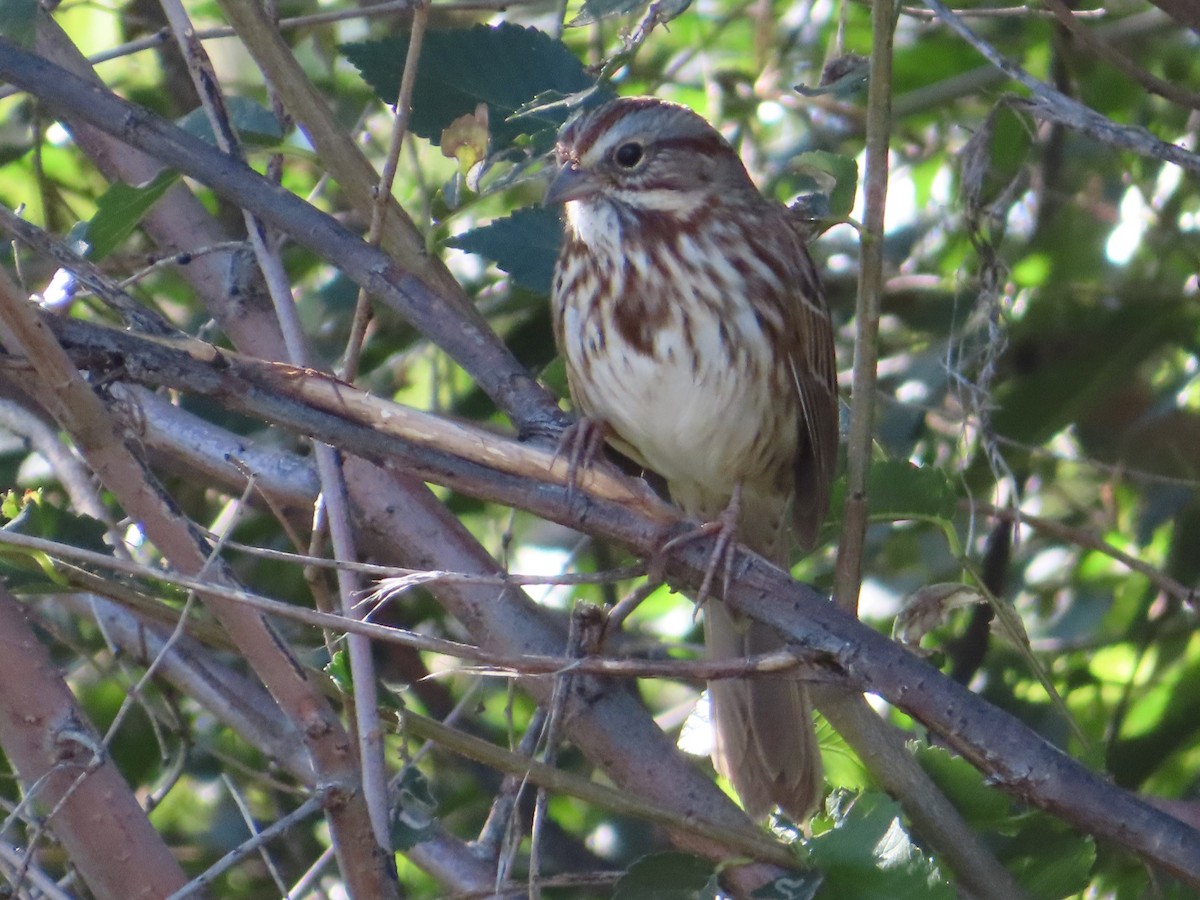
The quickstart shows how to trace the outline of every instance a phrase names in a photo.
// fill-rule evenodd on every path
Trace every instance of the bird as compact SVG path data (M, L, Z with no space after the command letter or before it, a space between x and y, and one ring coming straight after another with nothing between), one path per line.
M653 97L626 97L599 104L568 121L558 133L546 204L562 206L563 238L552 281L551 316L573 403L586 422L597 423L610 446L663 479L671 500L687 514L731 532L746 546L786 569L790 553L789 527L802 547L813 548L826 514L838 447L838 409L833 329L819 275L808 250L805 226L786 206L761 194L732 145L702 116L684 106ZM730 781L750 817L763 821L776 806L794 821L804 821L819 804L824 782L808 691L794 675L716 680L708 684L716 770ZM778 631L734 612L702 591L706 654L712 659L737 659L778 650L786 644Z

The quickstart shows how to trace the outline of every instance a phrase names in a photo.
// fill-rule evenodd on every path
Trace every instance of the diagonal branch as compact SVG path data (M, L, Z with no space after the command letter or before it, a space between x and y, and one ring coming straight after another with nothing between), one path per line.
M1195 175L1200 174L1200 156L1176 145L1163 142L1143 127L1118 124L1078 101L1063 94L1031 75L973 32L958 15L937 0L924 0L926 4L953 31L974 48L994 66L1029 90L1033 98L1013 104L1029 109L1036 116L1065 125L1102 143L1174 164Z
M219 560L214 563L203 535L179 511L123 436L114 418L48 330L39 313L7 275L0 273L0 323L6 347L31 361L44 386L43 401L99 478L175 567L189 574L205 573L215 581L231 584L234 577ZM339 721L313 681L308 678L261 616L234 603L210 602L211 608L278 702L301 727L326 800L331 833L347 883L373 896L394 896L395 880L377 850L362 798L357 770Z
M49 107L110 134L203 183L267 225L289 235L342 270L357 283L399 313L459 363L525 435L556 435L567 420L554 398L534 380L483 321L467 317L425 281L343 227L334 218L162 118L52 64L5 39L0 39L0 77L36 94Z
M352 448L358 455L472 496L519 507L647 554L660 547L663 537L692 527L637 482L614 475L592 471L574 491L568 491L566 465L550 452L372 397L328 378L219 351L199 341L156 341L68 320L48 320L77 363L103 376L115 374L114 366L133 379L207 395L234 409L339 446ZM829 604L823 595L741 548L733 567L735 580L727 600L741 612L780 630L805 650L827 655L858 687L881 696L931 729L1002 789L1096 837L1117 842L1193 886L1200 886L1200 834L1081 765L1010 715L995 708L877 632ZM712 548L703 540L683 547L668 560L667 574L674 586L694 589L702 580Z

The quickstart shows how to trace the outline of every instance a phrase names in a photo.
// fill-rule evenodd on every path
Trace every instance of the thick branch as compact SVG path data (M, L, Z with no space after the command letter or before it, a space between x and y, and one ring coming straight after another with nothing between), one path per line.
M41 816L58 809L49 824L90 889L100 898L163 897L185 884L185 875L104 749L101 741L76 704L56 665L25 619L18 601L0 584L0 744Z
M64 430L68 432L90 467L173 565L184 572L231 585L233 577L220 561L213 561L205 538L176 508L128 442L122 439L119 426L48 330L39 313L7 275L0 273L0 321L6 346L27 356L44 384L43 401ZM347 883L375 896L392 896L395 889L392 871L377 850L362 803L360 782L345 734L333 710L261 616L236 604L212 601L210 607L303 736L328 799L326 812Z
M379 463L477 497L519 507L650 555L660 546L664 536L691 527L638 483L602 472L591 472L575 492L567 491L565 467L552 453L380 400L329 379L225 353L198 342L154 341L69 320L49 322L78 363L110 376L116 367L136 379L208 395L232 408L345 448ZM999 787L1096 837L1117 842L1194 886L1200 886L1200 834L1085 768L1013 717L993 707L891 641L829 604L823 595L741 549L733 566L734 582L727 600L743 613L779 629L806 650L828 655L861 689L878 694L937 733ZM695 589L703 577L712 547L705 541L695 541L671 556L666 572L676 586Z
M0 77L30 91L59 113L88 123L203 183L267 225L289 235L342 270L359 285L388 304L458 362L524 434L556 434L567 419L552 396L539 385L486 326L463 316L422 279L401 269L391 258L342 227L335 219L173 124L0 38Z

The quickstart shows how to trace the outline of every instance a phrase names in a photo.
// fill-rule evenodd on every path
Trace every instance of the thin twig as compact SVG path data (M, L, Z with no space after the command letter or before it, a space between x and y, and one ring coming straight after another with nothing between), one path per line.
M394 181L398 167L398 158L403 146L411 111L411 103L429 12L429 0L418 0L415 5L409 44L397 97L388 148L371 207L371 220L366 240L371 246L380 247L384 222L390 208ZM356 379L362 346L370 316L369 294L360 285L355 309L344 353L344 364L338 375L351 383Z
M891 0L875 0L872 6L872 46L868 95L864 222L861 231L860 269L855 317L856 325L852 404L843 524L835 573L834 599L839 608L852 616L857 612L869 509L867 487L872 458L880 309L884 286L883 253L891 119L892 66L895 14ZM903 742L870 708L863 697L833 689L813 687L817 707L850 744L882 785L899 798L917 833L928 842L969 893L1016 899L1022 895L1015 882L981 841L975 839L961 815L903 747Z
M527 778L534 783L556 792L568 794L619 814L636 816L645 820L722 840L732 851L787 866L795 866L795 859L791 852L764 835L726 829L693 817L682 817L663 810L659 805L563 771L496 746L489 742L464 733L422 716L410 714L405 725L411 733L436 742L447 749L502 771Z
M851 418L847 449L846 493L833 594L840 608L852 612L857 609L868 513L867 483L871 464L878 353L878 335L883 282L884 220L886 201L891 121L891 76L894 18L891 0L876 1L872 8L873 36L868 100L864 222L861 231L860 269L855 314L855 335Z
M1014 107L1027 109L1037 117L1060 123L1103 143L1151 158L1173 163L1194 175L1200 175L1200 156L1176 145L1162 141L1140 126L1120 125L1074 99L1066 96L1033 76L977 35L954 13L938 0L924 0L925 4L953 31L974 48L994 66L1027 88L1033 96L1028 100L1009 100Z
M1200 94L1186 90L1174 83L1166 81L1149 72L1109 44L1080 22L1080 13L1074 11L1062 0L1042 0L1056 19L1079 41L1098 56L1143 86L1149 91L1180 105L1200 111Z
M1065 542L1101 553L1143 576L1157 589L1183 603L1194 605L1197 601L1196 590L1188 587L1155 568L1105 541L1093 532L1042 517L1028 514L1017 509L976 502L972 503L963 502L962 507L968 511L980 513L1017 524L1026 525L1035 530Z
M379 847L390 846L387 790L374 664L369 642L353 633L347 639L354 689L354 707L364 797ZM241 161L243 156L212 66L179 0L161 0L221 151ZM252 213L244 210L247 231L274 306L291 364L308 367L310 355L282 258L267 236L264 224ZM330 537L336 559L357 559L347 496L338 453L328 445L317 443L313 448L322 485L322 497L328 510ZM353 614L353 598L360 588L354 573L342 568L335 570L343 612Z
M358 634L371 639L470 661L478 665L472 671L508 676L513 674L557 676L569 670L580 673L626 677L664 677L692 681L738 678L793 672L806 679L819 681L839 678L822 664L823 656L788 650L725 661L615 658L599 657L571 658L531 654L511 655L494 653L469 645L342 615L320 612L246 591L171 573L44 538L0 531L0 544L45 554L55 558L73 558L85 564L172 585L204 596L241 604L308 626Z
M954 12L964 18L987 19L1031 18L1032 19L1053 17L1053 13L1035 6L1021 5L1019 6L983 8L956 8ZM936 14L928 10L909 6L900 7L900 15L927 21L936 18ZM1108 16L1110 12L1102 8L1075 11L1075 16L1082 19L1102 19Z
M257 831L248 839L244 841L183 887L170 896L166 900L178 900L209 892L213 884L218 878L237 864L278 836L285 833L304 820L320 812L321 800L315 796L308 799L293 811L280 818L268 827Z

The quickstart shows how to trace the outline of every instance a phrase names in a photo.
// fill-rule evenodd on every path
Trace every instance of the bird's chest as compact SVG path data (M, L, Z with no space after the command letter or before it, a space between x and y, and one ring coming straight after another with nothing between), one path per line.
M573 396L584 414L608 423L620 448L673 483L702 485L723 492L772 468L771 457L787 448L772 445L763 428L787 404L769 384L769 353L751 309L711 290L711 278L700 289L698 281L678 273L668 286L653 284L653 275L628 258L605 276L597 271L590 291L586 283L558 294L559 337ZM600 286L606 276L609 290Z

